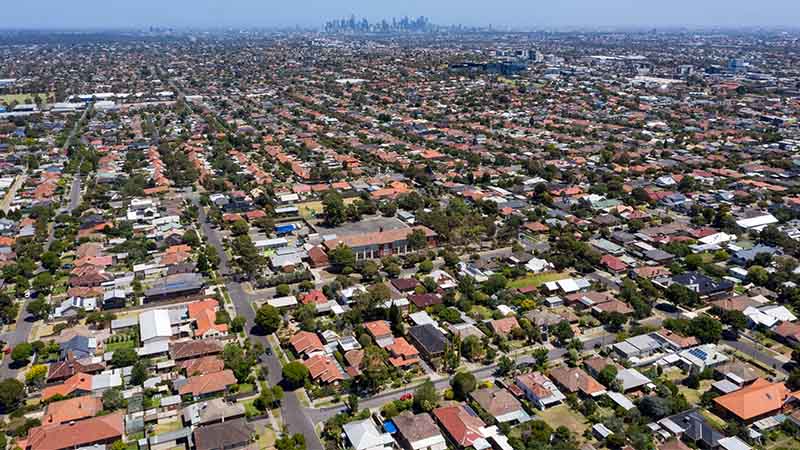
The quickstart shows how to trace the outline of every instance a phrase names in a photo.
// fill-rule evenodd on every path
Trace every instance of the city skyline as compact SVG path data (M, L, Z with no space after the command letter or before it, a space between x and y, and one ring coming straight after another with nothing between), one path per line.
M605 0L591 3L581 0L566 0L558 2L525 2L518 0L501 0L489 3L471 0L458 2L447 0L433 3L413 0L396 5L378 4L361 0L326 2L315 0L301 0L289 4L251 0L235 0L223 3L210 0L175 0L165 3L146 0L134 3L88 1L72 2L67 9L61 1L45 0L37 2L8 5L4 12L6 16L3 28L44 29L103 29L151 26L212 28L225 27L320 27L328 20L353 15L371 20L405 16L414 17L422 15L430 18L432 23L443 25L492 26L501 28L618 27L794 27L800 20L800 3L787 0L768 0L758 3L741 1L708 0L703 2L680 0L667 3L642 5L632 0Z

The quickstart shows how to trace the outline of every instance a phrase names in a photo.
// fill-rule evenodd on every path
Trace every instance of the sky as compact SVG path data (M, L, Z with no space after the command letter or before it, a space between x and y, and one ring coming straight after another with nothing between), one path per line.
M425 15L434 23L443 25L458 24L477 26L544 28L598 26L711 26L734 27L771 26L798 26L800 22L800 0L398 0L155 0L37 0L9 1L2 8L1 28L126 28L148 26L193 27L267 27L320 26L327 20L355 15L373 20L395 17Z

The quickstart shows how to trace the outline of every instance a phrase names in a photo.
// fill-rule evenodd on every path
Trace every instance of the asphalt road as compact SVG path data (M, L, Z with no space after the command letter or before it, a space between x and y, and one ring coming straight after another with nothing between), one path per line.
M273 348L266 336L259 334L255 327L255 311L251 303L259 296L248 294L242 289L240 282L226 281L225 285L234 304L237 315L244 317L249 338L273 350L261 357L261 365L267 370L267 379L271 385L279 385L282 381L282 366L277 356L278 349ZM323 446L315 430L314 423L297 396L296 392L287 392L282 401L281 412L287 431L291 434L299 433L305 437L306 445L308 450L323 450ZM200 224L202 233L207 237L208 241L217 251L220 257L219 272L221 276L228 276L231 272L230 262L217 230L212 227L207 218L204 208L199 203L199 197L195 194L189 194L189 198L198 208L198 220Z

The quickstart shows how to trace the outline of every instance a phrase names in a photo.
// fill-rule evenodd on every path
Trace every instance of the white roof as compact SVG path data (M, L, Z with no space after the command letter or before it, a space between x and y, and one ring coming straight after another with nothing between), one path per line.
M724 232L720 232L700 238L699 241L704 244L718 244L731 241L737 237L734 235L730 235Z
M792 322L797 320L796 316L784 306L780 305L771 305L760 308L760 311L781 321Z
M768 328L773 326L778 323L778 319L755 308L751 306L746 308L742 313L749 318L753 323L766 326Z
M426 311L420 311L413 313L409 314L409 317L415 325L419 325L430 324L435 326L436 324L435 320L430 317Z
M568 279L556 281L557 286L566 293L578 292L579 287L575 280L570 278Z
M297 300L295 296L288 296L284 297L278 297L268 300L267 303L272 306L278 308L287 307L297 305Z
M343 430L355 450L364 450L378 448L394 444L394 441L389 433L381 433L370 418L362 420L348 423L343 426Z
M765 227L766 225L773 224L777 223L779 221L771 214L765 214L765 215L744 219L736 221L737 225L745 229L756 228L756 229Z
M726 450L749 450L752 448L736 436L731 437L726 437L718 440L719 445Z
M140 314L139 318L140 332L140 338L143 343L153 338L164 337L168 338L172 336L171 323L168 309L157 309L146 311Z
M607 391L606 393L611 400L622 408L627 411L633 409L635 406L627 397L620 393L612 391Z

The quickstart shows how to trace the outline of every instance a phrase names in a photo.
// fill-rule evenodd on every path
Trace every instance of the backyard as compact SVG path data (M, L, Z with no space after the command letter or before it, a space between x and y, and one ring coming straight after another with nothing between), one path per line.
M534 274L521 278L515 280L508 284L510 288L518 289L532 287L536 288L545 283L552 281L556 281L568 278L571 276L567 273L561 272L548 272L546 273Z

